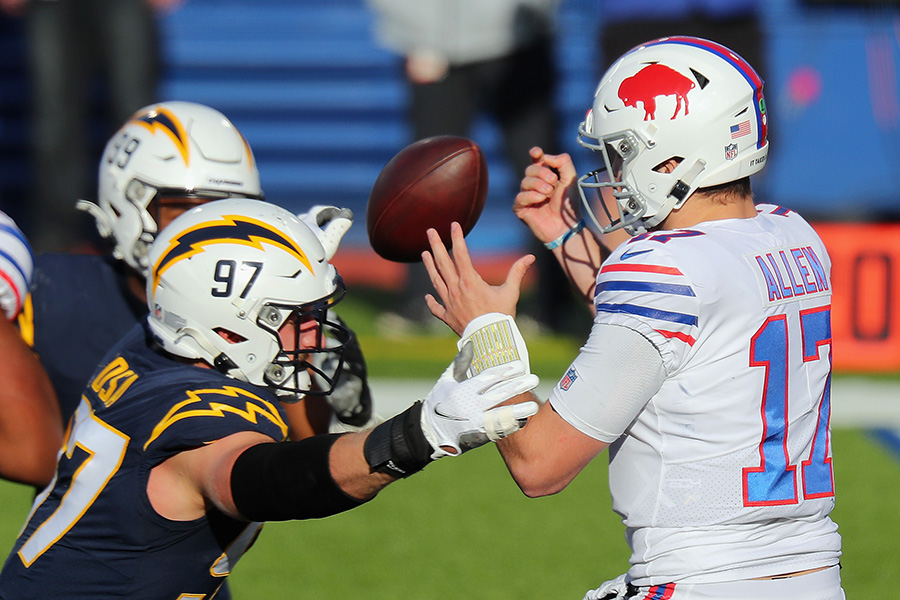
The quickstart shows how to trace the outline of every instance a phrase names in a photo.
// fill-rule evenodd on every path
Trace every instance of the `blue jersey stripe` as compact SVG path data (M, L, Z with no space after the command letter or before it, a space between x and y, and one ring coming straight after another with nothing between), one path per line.
M598 284L596 288L596 295L603 291L615 291L619 290L630 291L643 291L694 297L696 297L691 287L687 285L656 283L658 282L628 281L618 280L620 281L608 281Z
M8 234L17 239L22 243L30 255L32 252L29 243L20 230L4 223L0 223L0 232ZM8 260L12 265L20 274L23 279L27 282L29 279L24 270L24 266L19 263L12 255L4 251L0 250L0 256Z
M596 308L598 312L619 313L626 313L666 321L693 326L698 325L698 317L693 315L659 310L631 304L598 304Z
M27 239L21 231L17 228L4 223L0 223L0 231L5 232L11 235L16 238L28 249L29 253L31 253L31 249L29 243Z
M13 256L2 250L0 250L0 257L6 259L21 276L23 280L27 283L29 279L24 270L23 266L19 264Z

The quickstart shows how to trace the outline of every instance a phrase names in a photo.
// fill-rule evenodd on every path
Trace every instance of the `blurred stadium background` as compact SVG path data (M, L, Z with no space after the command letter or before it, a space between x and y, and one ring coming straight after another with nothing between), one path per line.
M835 432L838 519L845 537L845 585L849 598L873 598L900 578L897 498L900 480L900 168L900 2L763 0L767 66L763 74L774 140L769 167L755 183L758 199L798 210L816 224L830 248L834 262ZM368 249L363 218L368 192L383 165L410 140L405 117L406 99L397 57L375 44L372 15L362 0L189 0L162 19L164 74L160 98L198 101L220 109L232 119L254 148L267 198L297 212L316 202L352 207L358 217L336 262L351 287L367 292L347 302L370 363L379 411L386 415L419 396L455 352L453 339L445 334L387 340L373 323L405 276L405 266L382 262ZM348 515L316 522L271 525L235 573L236 598L341 597L362 593L372 598L461 596L475 598L580 597L586 588L624 571L627 559L621 526L610 511L603 464L558 497L531 502L521 497L491 449L433 467L413 482L388 488L384 499ZM27 102L21 22L0 16L0 208L16 216L27 196ZM595 35L600 15L590 0L562 0L557 50L562 77L557 104L563 123L562 140L583 172L590 157L574 142L577 125L589 105L599 72ZM525 251L527 233L508 210L518 177L502 162L498 131L485 119L471 134L488 155L491 182L486 211L468 240L490 277L498 277L517 253ZM531 348L536 371L551 386L582 340L544 337ZM30 490L0 483L1 543L9 547L27 510ZM98 132L98 152L106 137Z

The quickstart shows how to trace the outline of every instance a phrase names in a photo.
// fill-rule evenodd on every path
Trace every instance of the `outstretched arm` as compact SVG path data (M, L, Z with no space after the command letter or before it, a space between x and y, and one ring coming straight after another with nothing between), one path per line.
M539 496L556 493L562 489L607 445L580 432L560 417L546 402L530 420L527 427L498 442L498 447L513 477L526 495ZM441 303L429 295L427 300L432 312L459 333L470 320L470 315L478 312L478 307L484 307L494 312L514 314L514 303L518 298L518 285L528 263L520 261L513 265L503 286L492 286L484 282L472 265L460 228L455 225L451 230L452 258L448 253L439 236L429 231L432 251L422 256ZM512 403L537 399L530 393L506 401Z
M562 490L588 465L593 458L607 448L608 443L597 440L579 431L557 414L549 402L545 402L534 416L529 419L528 426L496 444L510 473L523 493L530 497L539 497L554 494Z
M241 431L196 449L181 452L152 469L147 489L152 506L162 516L180 521L200 518L211 504L232 517L258 521L319 518L353 508L375 496L382 488L399 478L410 476L437 458L454 456L505 436L521 428L538 407L533 402L495 408L509 398L534 388L539 381L520 362L493 367L467 378L473 354L470 344L463 348L426 397L398 415L370 430L340 435L319 435L295 442L274 443L270 437L256 431Z
M0 382L0 477L42 487L51 481L55 471L57 454L62 444L62 419L53 387L42 365L12 322L20 315L29 292L35 262L28 241L10 217L0 211Z

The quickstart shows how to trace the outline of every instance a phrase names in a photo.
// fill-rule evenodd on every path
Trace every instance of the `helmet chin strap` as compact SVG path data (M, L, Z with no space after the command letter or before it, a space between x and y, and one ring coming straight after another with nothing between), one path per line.
M702 159L697 159L693 166L686 172L684 176L675 183L669 192L667 196L676 198L676 202L672 208L678 208L686 199L692 187L695 180L706 167L706 161Z
M280 401L290 404L298 402L306 397L305 391L310 389L312 382L309 374L305 369L303 371L292 375L298 387L298 391L293 391L278 389L273 390Z
M701 173L706 168L707 162L702 159L697 159L690 169L678 180L674 184L667 195L665 201L659 211L652 217L644 221L644 227L648 230L662 222L670 213L673 210L681 207L689 196L694 182Z

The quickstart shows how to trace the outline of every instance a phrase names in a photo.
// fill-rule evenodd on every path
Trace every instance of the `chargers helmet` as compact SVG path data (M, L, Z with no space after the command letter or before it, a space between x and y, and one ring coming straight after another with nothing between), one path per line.
M590 226L601 234L622 228L632 234L640 233L661 223L672 210L680 207L696 189L739 180L764 168L768 150L766 108L763 96L763 82L751 66L733 51L714 42L694 37L668 37L651 41L634 48L615 62L603 76L596 90L593 106L579 128L578 141L582 146L601 153L604 166L580 177L578 183L584 212ZM607 211L609 225L601 225L593 211L596 198L588 190L612 192L619 215L613 215L603 202L596 202ZM668 174L656 170L670 159L676 159L678 166Z
M230 197L263 198L257 167L250 147L231 121L218 111L207 106L190 102L170 101L147 106L138 111L108 140L99 168L98 204L80 200L76 207L93 215L100 235L112 242L114 256L145 275L148 267L146 252L158 231L157 219L147 209L151 201L159 197L179 197L215 200Z
M324 249L314 233L292 213L275 205L253 199L227 199L206 203L180 215L156 237L147 256L150 266L146 283L149 326L157 342L167 353L190 359L201 359L231 377L272 389L282 400L295 401L309 394L329 394L343 365L343 348L353 340L352 331L327 317L327 310L342 298L346 290L335 268L326 260ZM315 320L317 341L314 348L299 348L299 324L295 329L294 348L285 348L278 333L283 324L295 316L300 324ZM311 389L310 372L314 373L322 388ZM339 360L312 360L314 354L326 354Z

